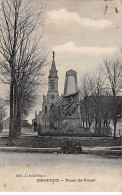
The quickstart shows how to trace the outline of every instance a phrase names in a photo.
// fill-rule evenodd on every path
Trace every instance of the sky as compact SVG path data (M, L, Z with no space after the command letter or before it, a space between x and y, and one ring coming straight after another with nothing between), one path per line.
M119 52L122 42L122 0L33 0L33 3L41 7L41 2L45 4L45 13L44 36L44 44L46 49L49 54L48 56L49 64L46 68L46 73L45 77L46 81L51 67L52 55L52 51L55 50L55 59L56 67L58 71L59 81L59 96L64 90L64 84L66 71L72 69L77 72L78 82L85 72L90 72L96 70L97 66L103 63L103 58L114 55ZM34 115L34 110L41 110L42 99L43 93L46 95L48 89L46 85L41 88L39 92L39 96L35 107L31 113L28 118L30 123ZM117 7L118 13L114 12ZM105 9L107 5L107 13Z
M99 0L48 0L47 3L45 30L46 31L45 38L46 36L47 47L50 52L50 66L51 64L51 58L52 56L51 51L55 50L55 56L56 66L58 70L59 80L59 93L63 93L65 74L67 70L72 69L76 70L79 78L87 71L92 71L97 66L102 63L104 57L113 55L118 52L120 46L122 42L122 21L121 23L122 15L122 2L119 0L114 1L108 0L109 1ZM105 6L108 5L108 9L105 15ZM118 14L114 11L116 6L118 10Z

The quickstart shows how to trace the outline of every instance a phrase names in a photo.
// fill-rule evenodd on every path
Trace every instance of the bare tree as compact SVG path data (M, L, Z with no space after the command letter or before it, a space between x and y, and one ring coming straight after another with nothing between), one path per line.
M90 112L89 97L91 93L90 90L89 86L90 88L90 82L89 84L90 80L90 76L87 72L86 74L84 74L80 81L80 95L82 100L80 105L81 109L82 114L81 112L82 117L81 117L83 121L83 127L84 125L84 121L86 124L86 128L88 128L88 123L90 122L89 119L91 118L90 114L89 110Z
M104 95L104 78L102 74L100 69L96 69L98 70L94 73L93 74L91 77L90 86L91 95L94 101L95 111L95 125L97 132L95 132L99 135L101 134L100 129L101 131L102 115L103 112L102 107L103 107L102 102L102 98Z
M102 98L101 102L102 101L101 103L102 107L102 112L103 126L103 127L107 128L105 127L109 127L111 119L112 119L112 103L111 96L108 94L104 94L106 95Z
M117 137L116 136L116 126L118 119L118 107L117 96L122 90L122 64L121 64L119 59L115 57L116 58L109 59L105 59L104 62L104 67L103 71L106 77L106 79L107 85L106 83L107 89L111 92L112 100L112 116L114 127L114 133L113 138Z
M95 123L95 132L97 135L101 135L102 133L101 131L103 127L108 127L108 125L110 122L111 118L110 109L111 105L109 101L111 99L109 98L108 98L105 86L105 78L100 68L99 67L96 71L91 74L86 73L82 78L81 81L80 92L82 99L80 104L81 106L81 117L83 121L83 124L86 123L85 127L90 128L91 125L94 120Z
M81 100L80 101L80 109L81 115L82 127L85 127L90 129L91 126L94 119L95 113L95 108L93 98L92 100L91 96L88 96L87 99L85 98Z
M100 134L100 126L101 128L102 116L102 97L104 93L104 78L102 74L101 73L100 69L97 69L97 71L90 74L86 73L82 79L81 80L81 85L80 89L81 95L83 98L82 104L83 103L84 103L85 119L86 123L86 127L90 127L93 121L93 118L95 121L95 126L98 130L99 128L99 132L95 132L98 134Z
M9 133L10 139L16 137L17 131L17 123L21 123L21 115L20 108L22 104L21 102L23 97L28 99L29 95L30 94L35 91L40 82L39 80L39 74L42 75L44 74L41 71L44 64L46 58L39 49L39 44L41 40L42 36L37 36L38 35L33 33L35 33L38 27L42 26L42 15L44 10L42 5L39 7L34 8L34 6L31 1L13 0L6 0L1 2L0 35L1 39L0 40L0 52L3 60L0 64L3 77L2 79L4 83L10 84L10 129ZM35 38L36 35L38 38Z

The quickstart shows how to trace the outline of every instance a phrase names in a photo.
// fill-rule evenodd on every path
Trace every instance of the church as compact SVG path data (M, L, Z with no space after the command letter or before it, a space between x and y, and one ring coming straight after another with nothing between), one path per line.
M72 124L72 121L75 121L75 124L80 121L80 117L79 104L78 105L79 99L79 95L77 81L77 74L74 70L70 70L66 72L66 75L64 89L64 93L60 98L58 91L58 72L56 69L55 58L55 54L53 50L53 58L51 68L49 71L48 82L48 90L47 95L43 95L42 109L39 113L35 112L35 119L32 120L32 124L34 124L34 129L38 131L40 126L41 132L41 133L52 132L54 133L58 131L62 132L66 130L68 126L68 123Z
M44 95L43 94L42 111L41 110L37 116L37 114L35 111L35 119L33 120L33 124L35 121L35 126L36 124L38 125L36 126L41 125L41 129L42 133L48 132L50 130L55 130L59 129L61 118L61 103L62 99L59 95L58 90L58 71L56 70L55 59L55 54L53 50L53 58L51 68L49 72L48 81L48 91L46 96Z

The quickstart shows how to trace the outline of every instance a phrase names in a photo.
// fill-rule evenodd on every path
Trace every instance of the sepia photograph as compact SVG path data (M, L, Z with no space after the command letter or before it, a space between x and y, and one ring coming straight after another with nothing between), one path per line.
M0 192L122 192L122 0L0 0Z

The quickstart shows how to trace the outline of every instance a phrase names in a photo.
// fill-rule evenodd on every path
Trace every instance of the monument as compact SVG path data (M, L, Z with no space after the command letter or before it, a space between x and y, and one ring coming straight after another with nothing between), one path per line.
M77 81L77 75L76 71L72 70L70 70L66 72L66 75L64 89L63 100L62 105L63 119L63 123L62 121L65 131L70 133L74 133L79 130L80 124L80 114L79 97L79 93Z

